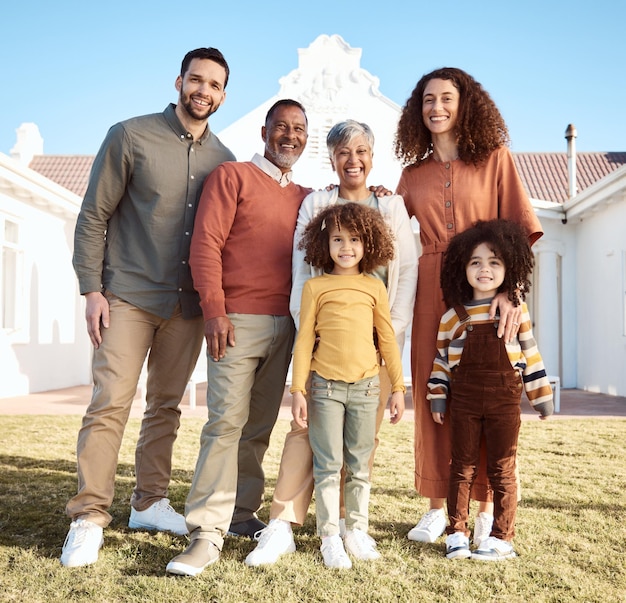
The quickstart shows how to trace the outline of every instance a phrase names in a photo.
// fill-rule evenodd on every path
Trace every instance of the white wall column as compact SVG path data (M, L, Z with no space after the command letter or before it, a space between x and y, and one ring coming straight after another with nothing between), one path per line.
M548 374L551 375L560 376L561 370L561 338L560 301L561 295L560 286L561 278L559 266L559 257L563 255L563 244L557 241L540 239L533 247L536 263L536 273L538 277L534 284L536 288L536 298L537 305L534 318L535 325L534 334Z

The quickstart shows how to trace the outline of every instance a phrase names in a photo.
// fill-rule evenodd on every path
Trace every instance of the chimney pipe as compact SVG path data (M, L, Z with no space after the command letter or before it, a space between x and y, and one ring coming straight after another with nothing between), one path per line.
M576 153L575 140L577 136L577 130L573 124L569 124L565 133L565 137L568 142L567 147L568 173L568 195L571 200L577 193L576 178Z

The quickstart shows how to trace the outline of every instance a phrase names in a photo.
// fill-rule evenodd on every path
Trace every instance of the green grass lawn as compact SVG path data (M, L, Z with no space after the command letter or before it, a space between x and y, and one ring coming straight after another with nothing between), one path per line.
M404 420L399 426L383 425L373 481L370 510L370 532L378 542L382 558L375 562L355 562L352 571L331 571L322 565L313 507L304 527L295 530L297 552L266 568L250 569L242 562L254 545L247 539L227 538L221 560L197 578L166 577L164 569L168 561L186 546L187 538L129 530L127 524L133 481L133 454L140 421L130 420L121 453L110 528L105 530L105 542L97 565L67 570L58 561L69 524L63 508L76 489L75 443L80 417L2 416L0 431L0 601L47 602L93 601L170 602L268 602L327 601L350 602L444 602L626 602L626 419L535 420L523 421L519 454L523 496L518 513L516 548L519 558L499 563L446 560L443 538L433 545L409 542L405 535L426 509L426 502L413 492L412 423ZM176 447L170 495L173 507L182 512L194 467L202 419L183 419ZM266 499L271 500L288 421L278 421L265 463L267 476ZM267 505L258 514L267 520Z

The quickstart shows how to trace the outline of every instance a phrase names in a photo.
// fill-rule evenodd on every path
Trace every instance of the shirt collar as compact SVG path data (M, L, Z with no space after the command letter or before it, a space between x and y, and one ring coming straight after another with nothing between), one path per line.
M177 136L183 140L193 141L193 136L183 126L175 112L176 104L170 103L163 112L164 117L172 129L177 135ZM208 122L205 130L201 137L196 142L202 144L207 140L211 134Z
M251 160L252 163L277 182L282 187L288 186L292 180L292 170L284 173L274 164L263 156L257 153L255 153Z

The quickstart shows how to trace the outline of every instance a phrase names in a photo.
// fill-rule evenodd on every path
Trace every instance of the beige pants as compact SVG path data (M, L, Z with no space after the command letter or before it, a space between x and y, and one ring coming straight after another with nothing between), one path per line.
M303 525L312 498L313 488L313 455L309 442L308 428L299 428L292 420L291 430L286 436L276 485L270 510L270 519L281 519L299 525ZM380 394L376 420L376 434L378 434L391 391L391 385L386 367L382 366L379 373L380 381ZM371 476L375 452L379 442L378 435L376 435L374 448L369 463ZM342 487L341 508L340 515L345 518L345 511L343 503L343 489Z
M136 486L131 499L132 506L141 511L167 495L171 472L171 458L180 418L179 404L198 358L203 336L203 317L185 320L178 307L171 319L162 319L107 293L110 309L110 327L102 330L102 344L94 351L92 367L94 385L92 398L82 422L77 444L78 494L67 503L66 512L73 519L80 517L105 527L112 521L108 511L113 499L118 453L144 361L148 355L147 403L136 448L135 462Z
M226 356L218 362L208 360L208 380L207 397L208 421L202 429L199 454L190 491L186 503L186 521L192 539L206 539L212 541L220 550L232 517L236 522L251 517L260 507L264 490L263 458L279 411L295 333L293 322L290 316L228 314L235 329L236 346L227 348Z

